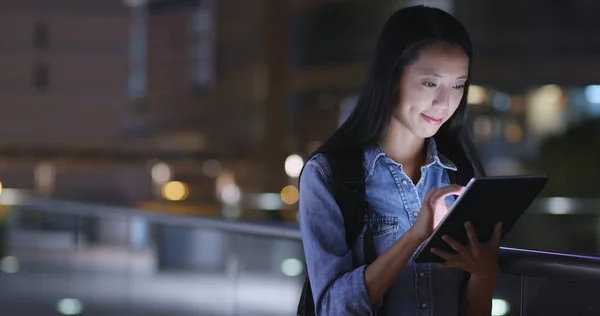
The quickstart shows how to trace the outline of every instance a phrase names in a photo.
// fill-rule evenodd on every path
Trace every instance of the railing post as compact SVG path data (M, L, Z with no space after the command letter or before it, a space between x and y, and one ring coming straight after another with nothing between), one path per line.
M241 273L241 265L240 250L241 250L239 246L243 239L237 234L233 234L232 238L233 242L228 244L228 249L232 252L228 254L228 257L226 270L234 285L233 291L234 299L233 309L231 315L236 316L240 314L239 301L239 292Z
M520 278L521 283L520 286L520 314L521 316L525 316L527 314L526 310L527 306L527 295L528 277L525 275L521 275Z

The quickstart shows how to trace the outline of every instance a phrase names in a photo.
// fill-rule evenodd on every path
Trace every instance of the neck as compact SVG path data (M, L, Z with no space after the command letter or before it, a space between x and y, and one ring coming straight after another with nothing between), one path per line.
M388 130L380 142L380 144L386 154L391 158L404 166L420 166L424 161L424 151L425 139L415 135L407 129L399 122L393 119L392 119L388 128Z

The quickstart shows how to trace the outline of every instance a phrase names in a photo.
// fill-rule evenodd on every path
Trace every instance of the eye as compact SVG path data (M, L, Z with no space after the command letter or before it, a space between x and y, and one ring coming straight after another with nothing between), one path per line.
M463 84L459 85L457 85L453 86L453 88L458 90L463 89L464 89L465 85Z
M435 83L429 82L423 82L423 85L427 87L436 87L437 85Z

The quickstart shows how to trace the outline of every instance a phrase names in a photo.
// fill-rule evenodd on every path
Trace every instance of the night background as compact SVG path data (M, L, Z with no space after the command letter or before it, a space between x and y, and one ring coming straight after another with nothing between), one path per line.
M385 19L398 8L419 3L439 7L455 15L469 30L475 51L469 96L469 129L489 175L547 174L549 185L503 242L504 246L600 257L600 23L600 0L549 1L545 0L370 0L0 0L0 315L294 315L305 274L302 247L297 230L298 175L308 155L332 133L354 105L378 33ZM499 282L492 315L600 315L600 287L575 278L567 280L504 274Z

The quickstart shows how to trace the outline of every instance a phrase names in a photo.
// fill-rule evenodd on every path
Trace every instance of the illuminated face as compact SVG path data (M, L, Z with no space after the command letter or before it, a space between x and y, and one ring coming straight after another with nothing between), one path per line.
M416 60L404 68L400 81L399 101L392 114L392 119L399 121L401 125L417 137L424 138L433 136L446 121L451 117L458 107L464 92L464 88L468 73L469 58L459 46L441 42L428 45L421 49Z

